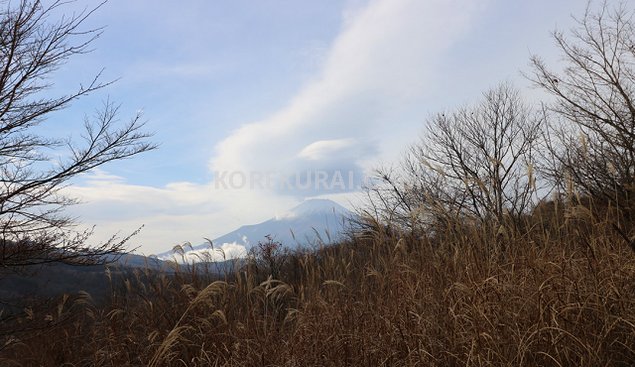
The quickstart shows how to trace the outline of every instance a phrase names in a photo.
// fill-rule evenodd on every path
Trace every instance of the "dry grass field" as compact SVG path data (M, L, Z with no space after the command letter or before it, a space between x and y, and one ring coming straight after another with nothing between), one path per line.
M107 305L93 305L88 294L59 304L43 314L35 311L15 325L47 319L50 326L18 335L2 351L2 366L312 366L630 366L635 359L635 251L612 227L610 219L581 206L563 208L563 215L538 211L528 218L523 230L500 227L493 232L466 223L433 236L415 236L372 223L345 242L310 253L287 255L277 280L267 276L269 269L254 263L220 277L200 269L182 268L174 275L139 270L114 287Z

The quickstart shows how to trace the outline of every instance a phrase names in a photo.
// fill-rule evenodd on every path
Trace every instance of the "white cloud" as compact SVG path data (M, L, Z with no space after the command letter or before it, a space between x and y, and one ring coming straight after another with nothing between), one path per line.
M435 93L434 76L447 50L466 33L484 3L470 0L376 0L348 15L342 31L325 54L320 71L280 110L263 120L244 125L217 144L209 165L212 171L251 172L284 171L288 174L305 170L319 161L330 170L340 168L361 171L369 161L375 162L378 153L384 156L399 151L404 141L410 141L420 128L422 104ZM131 246L140 246L143 253L160 253L186 240L196 244L205 236L213 238L242 225L266 219L293 206L300 200L276 191L241 189L218 189L214 185L177 182L161 187L153 187L127 184L121 178L109 176L103 172L97 172L82 184L67 190L87 202L73 210L87 223L98 223L95 240L106 238L118 230L125 234L145 223L145 230L131 241ZM240 250L229 246L227 252ZM166 71L180 73L182 69Z
M305 158L309 160L321 160L334 157L341 157L343 153L354 148L358 145L358 141L353 138L349 138L345 139L322 140L311 143L302 149L299 154L299 158Z
M357 12L334 42L326 58L321 72L292 99L286 107L262 121L244 125L217 145L217 153L209 163L214 171L268 169L276 167L297 167L296 160L307 155L306 147L317 141L332 141L344 136L354 136L359 139L400 135L399 130L411 132L420 128L418 123L399 127L402 111L418 104L434 91L428 85L445 52L468 28L471 19L484 3L465 0L381 0L372 2L364 9ZM384 145L391 142L384 139ZM346 165L352 162L341 162Z
M222 261L243 258L247 257L247 248L240 244L234 242L232 243L225 243L208 248L193 250L189 250L186 246L182 255L177 254L159 257L162 260L170 260L182 263L193 263L203 261Z
M116 233L123 237L144 226L140 234L132 238L128 245L130 249L140 247L141 253L154 254L163 252L187 241L196 245L204 242L203 237L215 238L250 221L258 222L271 218L275 213L283 211L297 203L296 198L277 197L261 190L252 190L248 187L237 189L219 189L211 184L197 184L185 182L172 183L162 187L155 187L127 184L118 177L99 171L94 175L90 175L85 179L85 183L74 185L65 189L66 194L80 199L83 203L69 208L71 214L79 216L86 225L96 224L95 234L91 240L93 244L106 240Z

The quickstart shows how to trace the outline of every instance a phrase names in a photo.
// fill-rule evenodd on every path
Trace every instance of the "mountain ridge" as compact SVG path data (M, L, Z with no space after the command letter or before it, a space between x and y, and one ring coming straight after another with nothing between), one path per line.
M333 201L326 199L308 199L280 215L274 217L260 223L244 225L207 243L193 246L185 251L185 256L207 253L220 260L228 258L244 257L249 249L260 241L265 240L265 236L269 235L276 241L289 248L297 248L320 244L331 244L341 239L347 227L348 219L354 216L353 212ZM171 250L157 255L159 259L166 260L182 256Z

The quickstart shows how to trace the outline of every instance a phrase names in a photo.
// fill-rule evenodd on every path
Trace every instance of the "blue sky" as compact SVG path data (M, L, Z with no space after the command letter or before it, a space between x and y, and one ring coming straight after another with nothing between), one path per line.
M210 1L194 0L183 2L110 0L89 19L87 27L106 26L104 34L94 44L94 52L73 59L55 74L53 92L68 91L104 68L104 79L119 79L115 84L51 116L51 134L77 134L83 114L89 114L107 98L121 104L122 121L141 109L160 149L127 161L113 163L79 179L67 192L85 202L70 210L86 225L96 225L95 242L118 232L125 235L145 223L145 229L129 243L145 254L162 252L183 241L202 242L202 237L217 237L241 225L265 220L312 196L330 197L344 204L356 200L356 193L333 190L301 191L275 187L218 187L218 172L274 172L285 176L312 170L352 172L359 177L380 164L396 160L409 143L414 141L430 115L476 101L484 90L502 81L513 81L532 102L542 98L519 73L527 69L530 55L535 52L551 62L559 60L549 33L557 26L564 29L571 27L571 14L582 14L587 1L430 0ZM98 5L98 1L78 1L65 8L70 11Z

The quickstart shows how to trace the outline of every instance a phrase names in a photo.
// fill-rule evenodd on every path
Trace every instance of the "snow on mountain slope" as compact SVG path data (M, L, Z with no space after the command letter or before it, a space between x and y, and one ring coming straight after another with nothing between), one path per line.
M281 243L287 248L295 248L320 244L328 244L333 243L341 239L347 224L347 218L354 216L352 212L331 200L319 199L311 199L305 201L292 209L276 217L258 224L243 226L227 234L212 240L214 250L211 250L209 243L198 245L186 250L185 257L187 261L196 261L203 257L209 256L212 261L244 257L249 249L260 241L265 240L265 236L271 235L273 239ZM172 250L158 255L159 258L165 260L175 258L179 260L180 256L176 256Z

